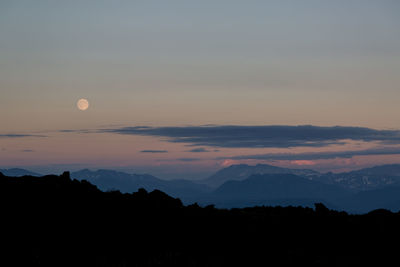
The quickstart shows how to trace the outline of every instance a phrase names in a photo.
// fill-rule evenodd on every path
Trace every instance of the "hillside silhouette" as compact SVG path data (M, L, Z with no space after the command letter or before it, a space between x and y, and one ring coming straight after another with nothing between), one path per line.
M212 206L201 207L196 204L184 206L181 201L157 190L151 192L141 189L134 193L122 193L118 191L104 192L85 180L72 180L66 171L62 176L51 175L40 177L27 176L19 177L8 177L0 173L0 195L2 206L2 245L0 261L1 266L300 266L338 266L383 265L398 261L397 253L398 249L400 214L380 209L361 215L353 215L328 209L323 203L316 203L315 208L293 207L258 207L235 209L217 209Z

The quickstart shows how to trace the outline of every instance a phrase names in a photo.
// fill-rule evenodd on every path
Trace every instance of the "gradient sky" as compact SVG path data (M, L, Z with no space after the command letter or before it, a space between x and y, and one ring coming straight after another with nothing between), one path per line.
M139 126L162 127L212 125L276 125L355 126L381 130L400 130L400 2L395 0L291 1L221 1L11 1L1 0L0 6L0 167L25 166L44 172L66 169L109 167L156 174L162 177L201 177L223 166L236 163L272 163L283 166L304 166L324 170L342 170L383 163L400 163L399 153L361 153L319 160L300 159L272 160L257 159L254 155L388 149L397 149L397 142L384 140L357 140L350 138L345 142L316 147L237 147L195 146L191 143L170 142L169 135L125 134L103 130ZM88 98L91 107L83 113L75 107L79 98Z

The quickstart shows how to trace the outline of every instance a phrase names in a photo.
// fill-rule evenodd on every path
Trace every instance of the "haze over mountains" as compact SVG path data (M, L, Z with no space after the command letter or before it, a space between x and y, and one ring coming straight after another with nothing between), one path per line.
M17 168L13 168L9 169L0 169L0 171L3 175L8 176L14 177L25 176L40 176L41 174L30 171L25 169Z
M178 180L164 180L148 174L132 174L111 170L101 170L93 171L86 169L71 173L71 177L78 180L86 180L98 186L102 190L118 190L124 193L129 193L138 191L138 189L143 188L150 191L157 189L162 191L172 196L179 197L183 199L191 198L192 196L208 192L211 190L207 185L198 184L188 180L176 179Z
M150 191L158 189L174 197L179 197L186 205L196 202L202 205L214 204L218 207L228 208L261 205L292 205L311 206L317 202L322 202L331 208L353 212L367 212L373 209L384 208L396 211L400 209L400 165L385 165L348 172L340 173L320 173L316 171L307 169L291 169L262 164L252 166L241 164L224 168L208 178L200 181L178 180L163 180L148 174L132 174L111 170L101 170L93 171L86 169L71 173L71 177L78 180L86 180L94 184L104 191L119 190L125 193L136 192L140 187ZM30 175L37 176L40 174L21 169L0 169L3 174L10 176Z
M323 202L328 206L332 208L338 208L331 204L341 199L352 195L349 191L336 185L332 185L316 182L300 176L292 174L255 174L244 180L240 181L230 181L226 182L211 193L212 199L217 206L226 208L233 207L242 207L268 204L273 206L280 205L284 206L291 205L311 206L317 202Z
M216 188L226 182L231 180L236 181L241 181L246 179L252 175L257 174L293 174L304 177L314 176L318 176L322 174L315 171L308 169L295 169L283 168L265 164L259 164L254 166L250 166L245 164L241 164L239 165L233 165L229 167L223 169L203 181L202 182L214 188Z

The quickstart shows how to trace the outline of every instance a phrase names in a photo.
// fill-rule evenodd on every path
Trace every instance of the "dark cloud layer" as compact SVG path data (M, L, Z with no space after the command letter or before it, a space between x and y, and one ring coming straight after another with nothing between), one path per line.
M260 160L319 160L324 159L347 158L351 158L355 156L385 155L400 155L400 148L375 148L377 149L357 150L350 151L330 152L317 152L295 153L273 153L253 155L243 155L231 157L221 157L217 159L228 159L245 160L249 159Z
M189 152L200 153L203 152L210 152L210 151L204 148L196 148L186 151Z
M196 158L179 158L176 160L186 162L200 161L202 159Z
M63 133L95 133L98 131L91 129L61 129L63 130L59 130L58 132Z
M168 151L166 150L143 150L139 152L143 153L168 153Z
M167 142L182 143L186 143L192 146L224 147L229 148L246 148L269 147L281 148L300 147L322 147L334 144L344 144L343 140L349 139L352 140L370 142L375 141L385 143L400 143L400 131L396 130L380 130L358 127L345 127L341 126L325 127L306 125L304 126L195 126L173 127L156 127L140 126L98 130L101 132L131 135L152 136L166 138Z

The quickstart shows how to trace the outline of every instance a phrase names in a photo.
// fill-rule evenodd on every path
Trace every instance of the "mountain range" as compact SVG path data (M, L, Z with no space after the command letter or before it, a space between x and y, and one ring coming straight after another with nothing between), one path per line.
M268 205L272 206L281 205L292 205L311 206L317 202L325 202L326 205L332 208L336 208L332 203L351 195L350 191L336 185L330 185L319 182L316 182L300 176L292 174L255 174L244 180L240 181L227 181L211 193L214 204L220 207L242 207L260 205Z
M180 198L185 204L197 203L201 205L213 205L223 208L229 208L262 205L274 206L278 205L311 206L317 202L322 202L331 208L357 213L362 212L367 212L373 209L384 208L396 211L400 209L400 165L385 165L348 172L338 173L322 173L308 169L292 169L263 164L252 166L241 164L228 167L223 169L206 179L198 181L181 180L164 180L148 174L132 174L111 170L98 170L94 171L86 169L71 173L71 177L78 180L86 180L96 185L100 190L107 191L118 190L124 193L136 192L141 188L151 191L157 189L162 191L174 197ZM0 172L8 176L21 176L26 175L37 176L41 175L22 169L1 169Z
M311 179L317 180L326 183L332 184L336 184L349 189L353 190L357 192L362 191L380 189L389 186L400 186L400 164L394 164L390 165L386 165L378 166L348 172L338 173L327 173L319 176L311 177Z
M349 172L335 173L330 172L326 173L322 173L308 169L297 169L283 168L265 164L260 164L253 166L243 164L238 165L233 165L223 169L201 182L208 185L213 188L216 188L224 183L228 181L242 181L248 178L252 175L259 174L292 174L303 177L310 180L328 184L332 184L337 185L355 192L383 188L387 186L400 185L400 164L385 165L372 167Z
M200 182L214 188L216 188L228 181L241 181L246 179L252 175L257 174L292 174L297 175L303 177L312 177L321 175L320 173L313 170L307 169L293 169L285 168L264 164L258 164L254 166L243 164L237 165L232 165L226 168L220 170L216 173L208 178Z

